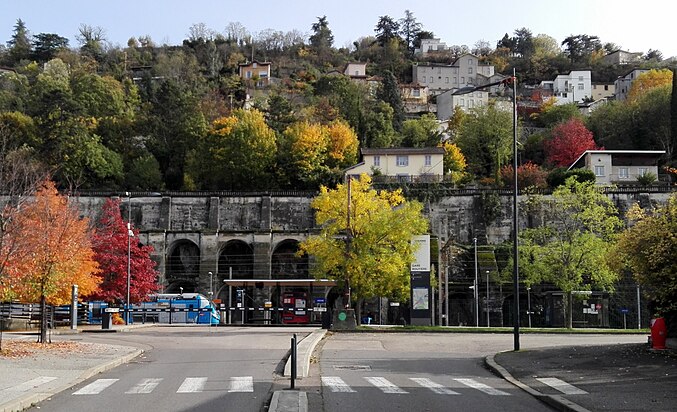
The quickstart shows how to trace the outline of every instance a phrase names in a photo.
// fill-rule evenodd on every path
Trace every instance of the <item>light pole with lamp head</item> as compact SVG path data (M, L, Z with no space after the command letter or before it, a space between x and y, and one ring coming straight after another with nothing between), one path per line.
M487 88L492 86L512 84L513 110L512 116L513 130L513 228L512 232L513 242L513 276L514 298L513 314L514 328L514 351L520 350L519 325L520 314L519 311L519 291L518 240L518 178L517 169L518 165L517 156L517 107L516 96L517 82L515 69L513 69L513 77L502 80L478 86L463 87L455 91L452 95L460 95L474 92L474 91Z
M474 296L475 306L475 326L479 328L479 303L478 280L478 264L477 241L476 236L473 240L474 245L475 277L473 285Z
M489 302L489 276L490 272L488 269L486 272L486 311L487 327L490 327L490 321Z
M134 235L134 234L131 228L131 195L129 191L124 194L127 196L128 204L128 216L127 227L128 241L127 272L126 295L126 299L124 311L125 311L125 320L126 324L129 324L129 316L130 296L131 274L131 239Z

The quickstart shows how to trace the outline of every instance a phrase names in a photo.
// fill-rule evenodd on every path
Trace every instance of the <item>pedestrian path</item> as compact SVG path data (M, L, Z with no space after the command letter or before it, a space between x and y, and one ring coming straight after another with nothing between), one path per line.
M125 382L115 378L107 379L102 378L92 382L72 393L74 395L97 395L116 385L125 395L147 394L151 393L164 382L164 378L143 378L135 382ZM249 393L254 392L254 381L252 376L245 376L241 377L231 377L227 380L228 384L220 389L230 393ZM176 393L182 394L203 392L208 382L208 377L186 377L176 389ZM217 381L221 384L222 378Z

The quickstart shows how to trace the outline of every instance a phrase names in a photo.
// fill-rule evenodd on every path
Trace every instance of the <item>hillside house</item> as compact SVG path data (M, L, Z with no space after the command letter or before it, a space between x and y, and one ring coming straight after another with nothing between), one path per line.
M619 185L636 183L638 177L648 173L652 173L658 177L658 168L657 163L658 159L666 153L665 151L643 151L621 150L588 150L579 156L579 157L568 169L582 168L590 170L595 173L597 184L617 184Z
M361 162L345 170L345 175L356 176L366 174L371 176L378 175L400 181L441 181L444 173L443 164L444 149L439 147L431 148L361 148Z
M603 57L603 62L609 65L619 65L633 63L637 62L641 59L642 53L640 52L633 52L618 50L608 54Z
M626 100L630 89L632 84L637 77L641 74L650 71L646 69L634 69L623 76L619 76L614 83L615 91L615 99L621 101Z
M420 47L415 49L413 53L417 56L424 56L430 53L445 51L447 47L446 43L441 41L439 38L435 38L431 39L420 39Z
M456 90L449 90L437 96L437 119L443 121L448 120L453 114L455 107L460 107L464 112L476 107L487 105L489 101L489 92L487 91L478 90L471 93L456 95Z
M414 83L410 84L401 84L399 85L401 97L405 114L412 114L427 113L432 111L432 105L429 101L429 94L427 86L423 86L419 84Z
M427 86L431 95L436 96L448 90L471 86L475 86L489 83L489 79L495 75L494 66L482 64L477 56L470 54L465 54L457 58L453 64L449 65L426 63L414 63L412 70L412 74L413 82L422 85Z
M250 85L257 88L265 88L270 84L271 72L271 62L261 62L254 60L256 61L239 64L239 76L246 82L252 82Z
M591 98L592 94L591 74L591 70L575 70L565 74L560 74L553 80L540 82L540 87L551 93L556 100L556 104L560 105L572 103L579 103Z

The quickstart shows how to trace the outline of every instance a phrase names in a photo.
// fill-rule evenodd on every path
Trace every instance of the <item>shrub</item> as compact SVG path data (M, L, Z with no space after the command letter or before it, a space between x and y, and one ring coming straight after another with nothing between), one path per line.
M645 186L649 186L655 182L656 182L657 178L657 177L654 173L648 172L644 174L639 176L638 176L637 180L640 185Z
M578 169L568 170L564 168L558 168L551 171L548 175L546 179L547 183L549 187L554 189L564 184L567 178L572 176L576 176L576 180L581 183L589 181L590 182L595 182L596 178L594 172L588 169Z

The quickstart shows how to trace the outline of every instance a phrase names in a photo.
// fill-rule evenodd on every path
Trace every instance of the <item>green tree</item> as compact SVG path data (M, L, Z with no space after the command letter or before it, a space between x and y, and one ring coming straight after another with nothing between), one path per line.
M493 104L472 109L465 117L458 137L456 142L468 161L470 172L477 176L494 178L496 183L500 185L500 169L511 158L513 133L512 116L510 112L497 109Z
M402 102L401 93L396 78L392 72L386 71L383 75L383 81L377 92L376 98L390 105L393 110L393 126L396 131L400 131L402 127L402 123L404 120L404 107Z
M629 269L633 273L635 278L644 288L645 292L656 304L656 312L650 315L677 313L677 280L674 275L677 271L677 195L673 194L665 205L649 210L643 210L636 204L628 212L628 218L633 224L620 235L618 242L608 255L608 260L613 264L613 268L620 274Z
M18 19L15 25L11 39L7 42L9 62L13 66L18 64L23 60L29 59L31 55L31 41L29 32L24 21L20 19Z
M402 145L405 147L436 147L440 142L440 133L438 129L438 124L435 115L427 113L419 118L404 121L402 128Z
M412 11L406 9L404 18L399 20L400 34L408 50L410 55L413 55L415 44L414 44L418 34L422 31L422 24L416 20Z
M612 202L593 182L580 183L573 177L554 191L552 197L532 196L528 201L530 205L538 205L543 214L543 225L523 230L520 234L520 263L522 276L531 284L542 282L550 282L564 292L565 302L566 327L572 328L572 307L573 291L589 290L593 287L598 290L611 290L618 276L609 266L607 260L607 253L613 245L615 235L622 228L622 223Z
M396 146L397 140L395 129L393 127L393 110L391 106L384 102L378 102L374 108L365 114L363 136L362 146L373 148L386 148Z
M33 53L33 57L40 62L46 62L56 57L57 53L67 49L69 40L66 38L54 33L40 33L34 36L33 43L34 48Z
M422 205L416 201L406 202L400 190L392 192L386 191L378 192L371 187L371 179L364 174L358 179L350 179L351 196L348 204L348 186L340 183L334 191L322 186L320 194L310 203L315 211L317 225L322 228L320 234L311 236L300 244L300 253L305 253L316 259L317 264L310 269L317 278L330 278L340 281L345 291L350 287L352 302L360 303L363 299L381 296L389 297L406 301L409 297L409 269L414 257L411 240L414 235L423 234L428 230L428 223L422 213Z
M318 55L322 55L328 52L332 48L334 39L332 31L329 27L329 23L326 16L318 17L318 21L311 26L313 33L309 38L310 44L312 48Z
M376 38L380 45L384 46L389 43L393 39L400 40L399 34L400 24L391 17L387 15L383 16L380 16L377 24L374 30L376 34Z

